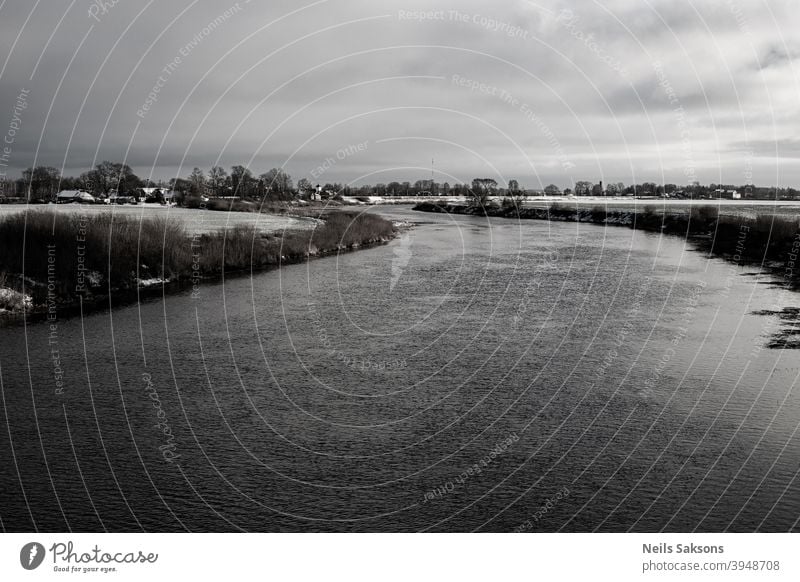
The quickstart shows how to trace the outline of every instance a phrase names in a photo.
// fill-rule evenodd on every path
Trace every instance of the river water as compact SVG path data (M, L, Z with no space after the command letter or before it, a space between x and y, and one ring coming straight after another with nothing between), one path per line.
M704 256L680 239L617 227L413 213L406 208L369 209L417 225L391 244L249 276L241 276L104 313L0 329L0 420L0 519L4 530L169 531L796 531L800 514L799 351L766 348L779 322L754 312L796 305L798 297L757 272Z

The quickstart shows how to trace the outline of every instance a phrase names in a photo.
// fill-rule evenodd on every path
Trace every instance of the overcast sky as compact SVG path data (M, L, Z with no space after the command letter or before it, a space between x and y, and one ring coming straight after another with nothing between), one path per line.
M634 0L401 2L337 0L302 1L106 0L0 0L0 126L10 178L31 165L53 165L75 176L101 160L126 161L140 177L187 176L195 166L244 164L256 174L283 165L296 181L370 183L429 178L433 158L437 181L468 181L475 177L492 177L502 184L513 178L532 189L554 182L563 188L577 180L748 183L800 186L800 14L796 0Z

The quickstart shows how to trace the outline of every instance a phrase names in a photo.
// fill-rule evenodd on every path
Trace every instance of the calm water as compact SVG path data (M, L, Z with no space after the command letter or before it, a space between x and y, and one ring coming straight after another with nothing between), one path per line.
M414 229L389 245L202 287L190 293L57 323L0 329L1 432L0 517L4 530L513 531L723 531L796 531L800 514L799 351L765 349L778 321L750 312L796 305L798 296L766 283L765 278L689 249L681 240L613 227L420 214L399 207L370 210L419 223ZM57 370L63 369L62 393L58 395Z

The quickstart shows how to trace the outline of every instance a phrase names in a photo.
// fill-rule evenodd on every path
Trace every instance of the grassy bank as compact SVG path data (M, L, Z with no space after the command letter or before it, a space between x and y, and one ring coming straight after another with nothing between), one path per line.
M571 208L557 203L545 208L532 208L518 207L511 202L502 206L481 207L430 203L421 203L413 208L418 211L525 219L553 220L572 222L586 222L602 225L623 226L631 228L680 236L689 239L701 249L713 254L741 264L756 264L775 269L786 283L796 286L800 283L800 264L797 260L800 252L800 225L797 219L764 215L753 218L741 216L720 216L718 208L713 206L693 207L689 213L678 213L660 212L648 207L641 211L629 211L609 210L602 206L586 209Z
M184 200L181 206L190 209L200 209L212 211L281 214L293 214L307 212L318 213L344 205L342 202L335 200L294 202L282 201L265 201L259 203L245 200L219 199L213 198L205 202L199 198L195 197Z
M258 270L304 261L312 257L353 249L390 240L395 235L392 223L375 215L333 211L316 212L321 222L312 230L265 234L253 226L239 226L216 233L190 235L183 226L164 218L139 219L111 214L87 216L57 214L51 210L10 215L0 220L0 310L14 313L46 310L48 306L77 304L81 300L91 303L136 292L139 288L160 283L179 284L201 278L215 278L226 272Z

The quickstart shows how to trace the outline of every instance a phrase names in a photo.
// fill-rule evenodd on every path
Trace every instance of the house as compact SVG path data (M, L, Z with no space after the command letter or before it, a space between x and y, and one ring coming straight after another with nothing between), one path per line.
M736 190L730 190L718 188L714 192L714 197L716 198L729 199L733 199L737 200L742 198L740 193Z
M139 190L144 193L145 201L153 203L154 199L163 201L169 204L173 202L174 197L178 194L176 191L165 188L153 187L139 188Z
M92 195L85 191L81 190L63 190L57 194L57 203L72 203L93 204L97 201Z

